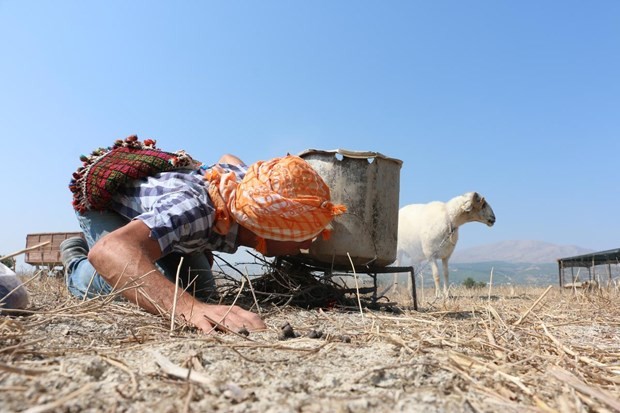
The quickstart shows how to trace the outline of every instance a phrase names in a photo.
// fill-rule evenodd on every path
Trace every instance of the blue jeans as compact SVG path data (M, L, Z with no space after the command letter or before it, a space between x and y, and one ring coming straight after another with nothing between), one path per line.
M159 259L156 263L158 270L171 281L175 282L180 260L183 255L183 264L179 272L179 278L182 288L186 288L188 292L204 301L215 295L215 283L208 258L203 252L186 255L171 253ZM96 271L85 255L68 263L66 283L71 294L79 298L86 296L90 298L111 293L113 288ZM81 228L85 236L89 249L103 236L127 224L128 220L115 212L109 211L89 211L76 214Z

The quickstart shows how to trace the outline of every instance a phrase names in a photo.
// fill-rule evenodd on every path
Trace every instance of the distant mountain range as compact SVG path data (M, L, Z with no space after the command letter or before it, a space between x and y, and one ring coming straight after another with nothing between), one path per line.
M572 245L558 245L546 242L527 240L513 240L461 249L457 247L449 262L451 283L459 285L467 278L471 278L479 282L489 282L491 271L493 271L493 284L547 285L558 283L558 268L557 259L594 252L594 250ZM428 288L433 285L429 266L424 263L416 268L416 272L425 274L424 283Z
M510 263L557 263L557 259L594 252L593 250L573 245L559 245L540 241L526 240L510 240L463 249L459 249L458 245L450 260L451 263L476 263L494 261L500 261Z

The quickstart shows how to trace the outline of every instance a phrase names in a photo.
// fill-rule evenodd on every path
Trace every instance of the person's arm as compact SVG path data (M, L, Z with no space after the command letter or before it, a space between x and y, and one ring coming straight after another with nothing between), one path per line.
M162 254L157 241L149 237L150 230L141 220L135 220L100 239L89 252L88 258L96 270L109 284L122 291L123 296L153 314L165 313L170 314L173 306L175 285L158 271L154 263ZM258 315L236 306L212 305L204 303L180 289L177 294L176 315L181 315L192 324L204 331L212 331L214 325L208 319L214 320L235 332L244 327L250 331L265 329L266 325ZM135 286L138 288L126 288Z

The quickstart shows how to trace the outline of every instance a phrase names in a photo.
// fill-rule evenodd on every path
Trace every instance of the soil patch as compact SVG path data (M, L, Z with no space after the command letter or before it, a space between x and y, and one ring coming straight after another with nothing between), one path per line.
M412 311L404 298L393 300L398 312L339 305L310 309L286 305L272 305L259 308L270 330L245 336L219 333L205 335L178 323L172 332L168 318L148 314L128 302L99 299L81 301L69 296L60 280L53 277L40 277L28 283L32 303L26 316L0 316L0 403L2 411L53 412L194 412L209 411L232 412L429 412L620 411L620 294L615 289L587 292L539 288L497 288L490 294L457 288L450 299L420 301L420 311Z

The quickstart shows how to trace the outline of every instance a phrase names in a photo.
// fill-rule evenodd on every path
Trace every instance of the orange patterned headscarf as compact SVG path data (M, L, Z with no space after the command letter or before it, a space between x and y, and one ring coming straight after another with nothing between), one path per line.
M251 231L264 240L268 239L282 241L305 241L313 238L320 234L328 235L326 228L334 217L347 211L345 206L332 204L330 200L330 190L318 173L305 161L298 156L289 155L267 161L259 161L250 166L244 178L238 183L234 172L223 173L217 166L206 171L205 178L208 182L208 192L216 208L216 218L215 231L221 234L227 234L232 219Z

